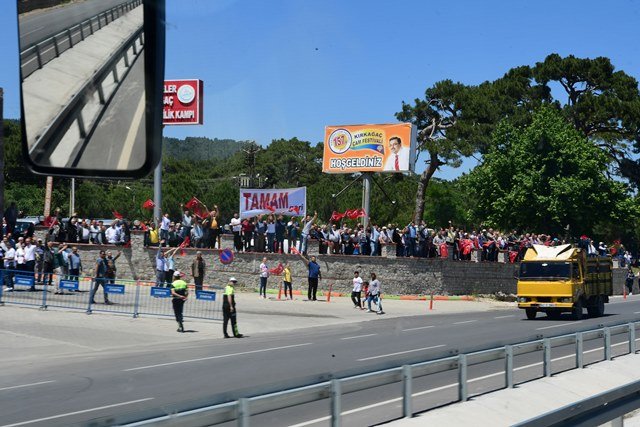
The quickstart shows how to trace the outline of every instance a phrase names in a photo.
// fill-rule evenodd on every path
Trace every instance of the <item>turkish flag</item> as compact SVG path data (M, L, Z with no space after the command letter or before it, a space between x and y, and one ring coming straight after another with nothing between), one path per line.
M331 218L331 221L335 222L339 222L344 216L345 215L336 211L333 211Z
M291 249L290 250L292 254L299 255L300 253L295 247L291 247Z
M189 246L190 244L190 237L188 236L186 236L182 243L179 246L180 252L180 256L182 256L186 255L186 252L182 249Z
M345 216L350 219L357 219L359 215L358 209L350 209L346 211L345 212Z
M358 218L359 217L366 217L367 215L365 211L363 210L365 209L359 208L361 209L357 209Z
M150 199L148 199L142 204L142 208L144 209L151 210L155 207L155 203Z
M118 211L114 210L112 213L114 217L115 218L121 220L119 219L123 219L123 217Z
M209 212L204 204L195 197L191 197L193 198L187 202L184 206L192 211L197 217L204 218L208 216Z
M274 268L269 270L269 273L275 275L279 275L283 273L284 267L282 264L283 263L279 263L277 267Z

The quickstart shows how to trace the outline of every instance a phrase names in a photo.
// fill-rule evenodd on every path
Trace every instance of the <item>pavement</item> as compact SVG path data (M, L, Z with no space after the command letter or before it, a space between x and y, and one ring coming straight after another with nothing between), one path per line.
M614 361L606 361L591 365L584 369L565 372L548 378L543 378L522 384L512 389L506 389L478 396L466 402L458 403L435 409L410 419L404 419L389 423L390 426L405 427L430 425L465 426L507 426L519 423L609 390L640 380L640 370L634 368L640 363L640 354L619 356ZM625 426L640 426L640 418L636 411L625 416Z
M175 321L167 317L145 317L133 318L129 316L100 313L87 314L83 311L68 311L50 308L45 312L37 309L12 305L0 306L0 340L3 344L0 348L0 358L5 361L12 358L38 357L42 354L52 355L63 355L80 349L93 351L161 344L167 342L167 333L174 333ZM429 310L427 301L383 300L384 316L355 309L348 297L332 297L328 304L324 299L312 303L294 294L294 300L277 300L277 296L270 296L266 300L258 298L256 293L240 293L236 296L239 323L241 332L247 335L270 333L281 333L323 326L334 326L338 329L345 325L363 321L404 317L408 316L479 312L507 308L513 308L513 304L487 300L483 301L434 301L434 310ZM183 335L181 342L193 342L202 340L218 339L222 336L220 321L211 321L186 319L185 328L199 332Z

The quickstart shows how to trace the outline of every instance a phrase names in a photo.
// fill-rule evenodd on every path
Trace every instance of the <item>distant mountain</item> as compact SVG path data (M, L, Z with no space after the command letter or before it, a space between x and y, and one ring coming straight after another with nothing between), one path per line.
M249 141L238 141L230 139L212 139L204 137L188 137L183 140L181 139L165 137L163 140L163 155L170 156L179 160L191 160L196 161L201 160L222 159L226 159L232 156L243 148Z

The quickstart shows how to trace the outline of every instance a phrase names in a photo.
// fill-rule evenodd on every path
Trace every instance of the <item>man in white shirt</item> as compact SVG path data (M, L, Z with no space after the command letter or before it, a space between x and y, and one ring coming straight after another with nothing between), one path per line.
M363 281L359 275L359 271L354 271L353 286L351 297L351 299L354 304L354 308L362 309L361 296L362 287Z
M107 240L107 243L112 244L120 243L119 242L120 237L119 235L119 231L117 227L115 222L113 222L109 228L105 231L105 236Z
M402 141L398 136L394 136L389 139L389 153L387 156L384 167L385 171L403 172L409 170L409 149L402 145Z
M24 247L25 253L25 257L26 265L25 269L31 273L35 272L36 256L36 246L32 244L31 238L27 238L25 248Z
M4 267L6 271L4 276L5 280L5 284L7 287L7 291L13 291L13 278L15 266L15 257L16 253L15 250L10 242L5 242L6 249L3 257L4 261Z
M234 213L234 215L230 222L230 226L231 226L234 238L234 248L238 253L242 248L241 232L242 224L240 219L238 213Z

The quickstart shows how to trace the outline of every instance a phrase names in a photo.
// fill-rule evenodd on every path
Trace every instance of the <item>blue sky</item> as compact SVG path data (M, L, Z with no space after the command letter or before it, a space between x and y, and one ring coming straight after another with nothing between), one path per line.
M164 135L175 137L197 136L255 140L264 146L273 139L297 137L315 143L322 140L325 125L394 122L403 100L410 102L436 81L448 78L467 84L474 84L499 77L512 67L541 61L550 53L583 57L608 56L616 67L640 80L640 47L637 27L640 22L640 3L631 0L597 1L473 1L439 2L424 0L398 1L366 0L167 0L167 79L200 78L205 84L204 126L166 127ZM19 117L17 38L14 0L1 0L3 12L0 16L0 86L5 87L5 117ZM476 161L467 161L460 169L443 169L435 176L449 180L471 167Z

